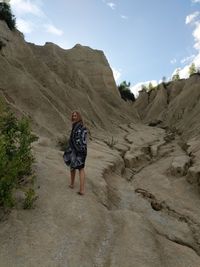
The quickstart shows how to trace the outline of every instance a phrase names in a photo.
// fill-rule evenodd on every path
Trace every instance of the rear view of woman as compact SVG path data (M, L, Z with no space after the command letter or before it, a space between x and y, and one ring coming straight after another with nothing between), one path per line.
M84 170L86 157L87 155L87 130L85 126L84 128L83 121L81 115L78 111L73 111L71 115L72 127L68 147L63 156L65 162L70 168L71 179L69 187L74 188L75 177L77 168L79 170L80 184L80 189L77 193L81 195L84 195L85 191L85 172Z

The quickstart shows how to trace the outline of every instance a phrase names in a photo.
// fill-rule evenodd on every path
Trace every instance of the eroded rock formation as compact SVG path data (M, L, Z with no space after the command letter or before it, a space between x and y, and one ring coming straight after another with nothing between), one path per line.
M200 177L200 143L198 133L199 120L193 116L199 109L198 76L193 76L188 80L170 84L167 89L162 87L148 95L144 91L135 104L136 112L133 106L124 104L119 95L106 59L102 52L78 45L70 50L64 50L53 44L47 43L43 48L25 42L19 32L11 33L2 22L0 28L0 37L7 45L0 53L0 89L3 96L18 115L25 114L32 118L34 130L38 133L39 139L34 145L36 181L38 198L35 209L26 211L19 205L0 223L0 267L47 267L52 266L67 267L122 267L196 267L200 266L200 195L199 191ZM63 162L62 153L54 144L53 139L70 127L69 116L72 108L80 107L87 124L90 126L92 135L88 142L88 157L86 163L86 195L83 197L76 194L79 184L77 178L74 190L68 188L69 172ZM181 119L175 120L178 112L183 109L191 112L183 112ZM136 123L137 112L143 120ZM150 124L163 127L151 127L144 124ZM190 100L184 98L190 95Z
M133 107L132 110L121 98L117 89L113 76L112 71L102 51L94 50L88 47L77 45L73 49L65 50L52 43L47 43L43 46L37 46L33 44L25 42L21 33L17 31L11 32L5 23L0 20L0 39L5 45L0 52L0 92L6 99L16 113L20 114L24 114L31 117L34 129L39 135L55 137L61 133L65 133L66 128L70 126L70 115L71 111L76 109L80 110L89 128L97 128L110 129L110 124L117 126L117 122L130 121L137 117Z

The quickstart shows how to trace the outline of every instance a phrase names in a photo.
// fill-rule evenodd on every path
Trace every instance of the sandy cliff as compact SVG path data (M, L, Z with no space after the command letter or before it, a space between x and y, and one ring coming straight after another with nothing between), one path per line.
M150 123L158 120L162 121L162 126L168 126L172 128L176 128L186 139L190 137L198 135L200 132L200 122L199 118L200 108L200 76L198 73L193 75L188 79L184 79L172 82L165 84L160 84L156 89L149 92L142 91L139 96L134 106L138 111L142 120L146 123Z
M73 49L65 50L52 43L47 43L43 46L37 46L33 44L25 42L21 33L17 31L12 33L4 22L0 21L0 39L6 46L0 51L0 91L12 107L16 112L30 116L33 121L33 125L34 129L38 134L46 136L55 136L66 132L66 127L70 127L70 114L72 110L79 109L83 116L88 127L97 128L109 129L111 124L116 126L118 122L129 121L137 117L133 109L126 105L119 95L113 76L112 71L102 51L95 50L77 44Z

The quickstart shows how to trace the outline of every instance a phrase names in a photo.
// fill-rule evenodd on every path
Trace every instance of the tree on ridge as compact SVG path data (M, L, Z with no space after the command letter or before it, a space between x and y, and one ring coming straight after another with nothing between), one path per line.
M172 77L172 81L176 81L180 79L180 75L179 74L180 70L178 69L177 68L176 72Z
M189 76L191 76L193 74L197 73L197 71L196 67L194 63L192 63L189 68Z
M128 100L135 101L135 97L133 93L132 93L130 89L130 84L131 86L130 82L126 83L128 82L124 81L119 85L117 86L120 93L122 99L126 101Z
M1 1L0 6L0 20L4 20L7 24L10 29L11 30L15 30L16 28L16 22L15 17L12 13L11 8L9 2L10 1L5 1L2 3Z

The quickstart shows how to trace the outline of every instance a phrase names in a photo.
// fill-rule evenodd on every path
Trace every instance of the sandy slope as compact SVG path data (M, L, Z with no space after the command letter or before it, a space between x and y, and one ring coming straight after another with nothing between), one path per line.
M41 140L35 145L34 149L37 160L36 166L39 200L38 198L35 210L25 211L19 208L11 213L8 220L1 222L0 233L0 258L1 266L81 266L85 267L96 266L123 266L152 267L171 266L186 267L191 266L196 267L200 265L199 228L200 213L199 208L200 202L197 183L194 179L191 185L187 180L192 175L184 176L180 174L176 165L171 164L179 157L186 157L186 153L178 146L178 140L164 141L166 134L163 129L157 129L141 125L131 124L127 126L121 125L120 134L113 137L117 142L112 150L105 142L112 137L103 138L100 132L89 142L89 146L86 170L87 178L87 194L83 197L76 194L79 185L78 178L74 190L68 188L69 173L62 161L62 152L48 145L48 140ZM157 211L152 208L152 201L161 208ZM183 159L180 164L183 169ZM197 165L193 162L193 168Z

